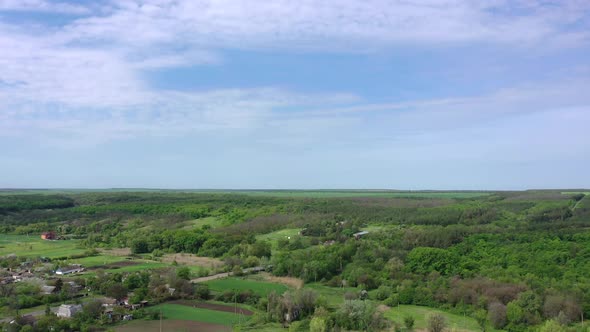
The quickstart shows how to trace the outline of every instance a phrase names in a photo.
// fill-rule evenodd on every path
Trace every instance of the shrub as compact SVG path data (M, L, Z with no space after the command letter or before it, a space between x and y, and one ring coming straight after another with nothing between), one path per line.
M442 332L446 327L446 319L442 315L437 313L433 313L428 316L428 325L427 330L430 332Z
M413 328L415 321L413 317L409 315L408 315L404 317L404 326L409 330L411 330Z

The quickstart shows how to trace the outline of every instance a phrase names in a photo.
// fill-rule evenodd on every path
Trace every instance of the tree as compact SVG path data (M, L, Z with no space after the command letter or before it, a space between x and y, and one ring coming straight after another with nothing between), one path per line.
M415 321L414 317L410 315L406 315L404 318L404 324L407 330L412 330L414 325Z
M314 290L304 288L296 291L295 296L295 301L300 309L301 311L301 315L304 317L311 315L314 312L317 298L317 294Z
M69 283L64 283L62 287L61 288L60 294L62 298L62 299L66 299L70 300L73 299L77 292L75 287L74 287Z
M101 316L102 312L102 304L99 300L95 300L89 302L84 305L83 310L83 315L84 315L89 318L93 319L97 319Z
M538 331L541 332L564 332L567 330L557 322L554 320L548 320L540 327Z
M106 291L106 295L115 299L118 301L120 301L127 296L128 290L122 285L118 283L114 283L108 287Z
M579 303L575 298L571 297L567 297L560 295L549 295L545 300L543 307L543 313L546 318L560 318L557 320L564 324L568 324L579 319L582 311L582 309Z
M55 292L60 292L64 284L63 285L63 280L61 279L57 279L55 283Z
M325 332L327 331L326 320L322 317L313 317L310 322L310 332Z
M177 269L176 274L177 277L184 280L190 280L191 274L190 270L189 268L185 266L186 267L181 267Z
M34 330L32 326L30 325L25 325L21 327L20 332L33 332Z
M501 329L505 326L507 321L506 310L506 306L499 302L494 302L489 305L488 310L488 317L493 327L497 329Z
M483 332L487 331L486 330L487 320L487 314L485 310L479 310L475 312L475 318L479 326Z
M149 247L148 243L146 239L135 239L131 244L131 252L134 254L148 253L149 251Z
M433 271L436 271L443 275L451 274L453 270L457 268L457 257L453 255L450 251L444 249L424 247L416 247L408 254L406 268L412 272L425 275Z
M428 316L427 321L428 324L427 329L430 332L442 332L446 327L446 319L442 315L437 313L433 313Z

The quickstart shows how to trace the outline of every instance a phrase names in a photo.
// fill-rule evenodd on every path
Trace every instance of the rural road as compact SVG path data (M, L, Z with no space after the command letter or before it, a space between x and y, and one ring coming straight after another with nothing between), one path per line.
M218 279L225 278L226 278L233 275L233 273L231 272L224 272L226 273L221 273L209 276L191 279L190 281L194 283L200 283ZM257 266L257 267L242 269L245 274L251 273L255 273L260 272L265 270L265 268L261 266Z
M20 314L23 316L32 316L37 317L45 315L45 310L41 310L43 311L37 311L24 314ZM2 318L4 319L0 319L0 323L6 323L11 321L15 318ZM51 311L54 313L57 313L59 307L51 307Z
M574 211L578 206L585 198L583 198L578 201L576 203L572 208L571 210Z

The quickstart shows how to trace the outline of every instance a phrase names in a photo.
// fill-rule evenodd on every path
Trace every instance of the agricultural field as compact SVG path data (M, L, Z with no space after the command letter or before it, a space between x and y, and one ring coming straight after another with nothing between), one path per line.
M0 256L14 254L25 257L41 256L50 258L61 257L83 254L88 249L80 248L78 240L60 240L50 241L41 239L38 235L16 235L0 234Z
M211 291L217 292L232 291L243 291L250 290L254 293L261 296L267 296L269 293L274 292L281 294L288 290L288 287L282 284L252 280L240 277L229 277L227 278L219 279L206 282Z
M115 327L115 332L157 332L161 331L174 332L186 332L190 331L209 332L227 332L232 331L231 326L203 322L190 320L173 320L167 319L162 321L154 320L137 320Z
M149 309L150 311L161 312L164 318L164 319L181 320L189 320L228 326L232 326L237 324L241 321L247 320L248 316L233 313L226 310L215 310L203 308L193 307L187 305L175 304L161 304L153 307ZM231 310L233 308L227 307Z
M244 315L244 310L239 307L224 305L205 303L192 303L187 301L186 303L171 303L158 305L150 308L149 312L155 312L162 315L162 321L157 320L147 321L134 321L117 327L115 331L142 331L159 330L161 324L163 330L168 331L210 331L214 332L221 331L231 331L232 327L248 321L249 317L252 313L246 310Z

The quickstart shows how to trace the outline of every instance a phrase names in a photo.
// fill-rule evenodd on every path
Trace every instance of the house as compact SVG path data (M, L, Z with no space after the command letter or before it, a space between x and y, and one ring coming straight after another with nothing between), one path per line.
M46 240L55 240L57 238L55 233L51 231L49 232L43 232L41 235L41 239Z
M174 296L174 295L176 291L176 289L171 287L170 286L169 284L165 284L164 286L167 291L168 291L170 296Z
M369 234L369 232L367 231L363 231L359 232L355 233L354 232L353 237L358 240L359 239L363 236Z
M81 291L83 288L84 287L80 285L73 281L72 281L67 282L67 283L72 291L77 292Z
M148 301L147 301L143 300L145 301L140 301L140 303L138 304L131 304L130 308L133 310L136 310L147 306L148 305Z
M73 305L63 304L58 308L57 315L58 317L69 318L73 317L74 315L82 310L82 306L78 304Z
M79 264L73 264L75 265L71 265L64 267L58 268L55 272L55 274L60 275L65 275L75 273L83 272L84 270L84 268Z
M35 326L37 321L37 319L32 315L23 315L25 316L21 316L20 319L17 320L17 319L12 320L8 323L13 324L17 324L17 323L22 326L28 325L33 326Z
M113 298L106 298L102 299L102 306L106 308L111 308L117 305L117 300Z
M55 286L49 286L45 285L41 287L41 293L44 295L50 295L54 293L56 288Z

